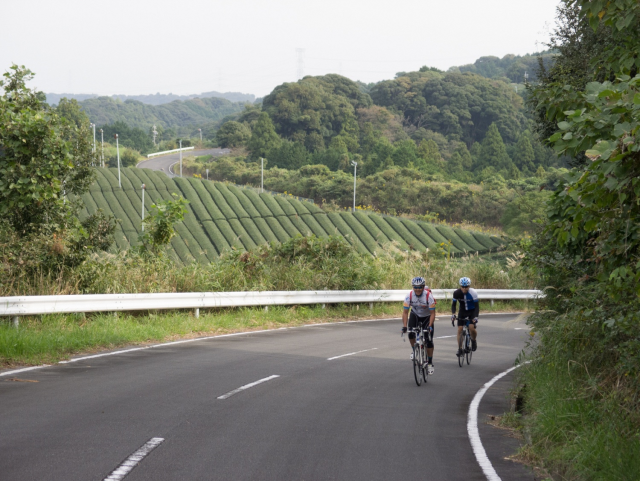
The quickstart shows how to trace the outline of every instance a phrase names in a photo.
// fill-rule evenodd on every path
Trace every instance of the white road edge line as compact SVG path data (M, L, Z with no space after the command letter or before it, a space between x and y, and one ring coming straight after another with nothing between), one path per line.
M119 481L125 478L146 456L163 442L165 438L152 438L135 452L131 455L119 466L106 477L103 481Z
M217 399L222 400L226 399L242 391L271 380L280 377L279 375L273 375L268 377L240 387L223 395L218 397Z
M456 337L456 335L450 335L446 336L442 336L436 337L436 339L440 339L447 338Z
M370 348L372 349L368 349L350 353L337 356L333 357L327 359L328 361L344 357L349 356L355 355L361 353L370 351L378 349L379 348Z
M478 427L478 411L481 400L485 393L493 384L506 375L525 364L527 364L531 361L526 362L513 367L497 375L488 382L477 392L472 401L469 408L467 427L468 433L474 454L483 472L489 481L501 481L501 480L490 461L480 439Z

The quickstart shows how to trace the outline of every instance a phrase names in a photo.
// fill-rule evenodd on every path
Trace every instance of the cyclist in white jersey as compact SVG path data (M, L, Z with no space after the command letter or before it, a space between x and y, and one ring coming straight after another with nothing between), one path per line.
M412 281L413 290L405 298L403 308L403 324L402 333L407 332L407 327L414 328L418 326L419 321L425 330L431 332L431 340L427 337L426 342L428 361L428 370L431 375L434 370L432 359L434 348L433 339L436 302L430 290L426 286L425 278L419 277L415 277ZM409 337L412 349L415 343L415 333L409 333Z

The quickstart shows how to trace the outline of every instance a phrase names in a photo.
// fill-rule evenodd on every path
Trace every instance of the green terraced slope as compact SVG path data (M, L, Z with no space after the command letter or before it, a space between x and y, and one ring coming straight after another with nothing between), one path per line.
M362 253L374 253L390 242L396 242L400 249L439 251L441 243L452 242L452 254L493 252L504 243L499 238L460 229L376 214L341 212L326 213L316 205L289 197L272 195L221 183L189 178L170 178L163 173L146 169L122 168L122 189L118 185L117 169L97 169L97 179L88 192L82 196L84 203L83 215L91 214L100 208L120 219L112 251L123 250L136 244L141 227L141 185L145 183L145 217L153 203L172 198L173 193L181 195L190 201L184 221L176 225L177 236L172 240L169 255L178 262L209 262L230 248L247 249L269 242L282 242L295 235L342 235Z

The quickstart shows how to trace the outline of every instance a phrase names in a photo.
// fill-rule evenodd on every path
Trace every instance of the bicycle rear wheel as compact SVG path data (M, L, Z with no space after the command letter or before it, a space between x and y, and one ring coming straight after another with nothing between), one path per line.
M466 345L465 348L467 365L469 365L471 361L472 355L472 346L471 339L469 334L467 334L465 342Z
M413 348L413 354L414 352L413 361L414 376L417 385L419 386L422 384L421 363L422 365L421 355L421 351L417 343Z

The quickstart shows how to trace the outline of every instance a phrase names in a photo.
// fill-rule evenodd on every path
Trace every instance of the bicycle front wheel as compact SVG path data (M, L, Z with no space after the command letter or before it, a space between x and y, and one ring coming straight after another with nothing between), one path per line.
M414 375L416 383L419 387L422 383L422 376L421 371L422 367L421 351L417 343L413 348L413 352L414 354L413 359L413 363Z
M423 379L426 384L427 381L428 371L427 362L427 358L426 349L423 345L422 349L422 373Z
M469 365L471 361L472 355L472 345L470 335L467 335L466 340L466 349L465 347L467 365Z
M463 345L462 341L459 345L459 352L458 359L459 367L463 367L464 361L464 351L462 348L462 343Z

